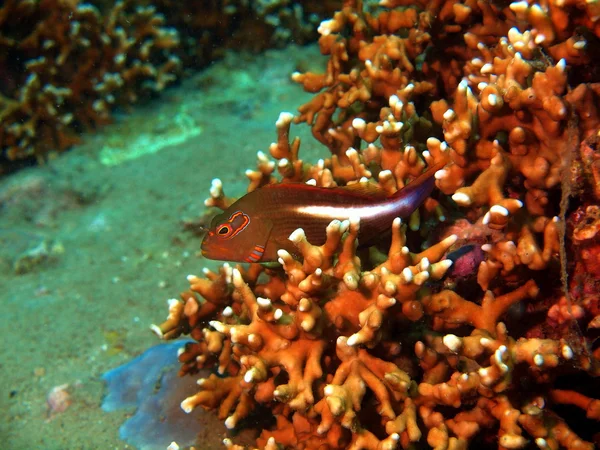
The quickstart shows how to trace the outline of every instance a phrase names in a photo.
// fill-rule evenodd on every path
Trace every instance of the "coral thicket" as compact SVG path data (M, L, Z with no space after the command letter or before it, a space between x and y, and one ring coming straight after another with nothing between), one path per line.
M281 250L279 267L223 265L217 272L205 270L203 276L189 276L190 289L169 302L169 318L153 329L165 340L186 334L195 339L180 351L181 374L192 376L202 368L213 368L214 374L198 380L198 393L182 401L182 409L214 408L230 430L268 410L274 420L257 424L262 431L255 445L262 449L503 448L591 449L599 445L600 395L600 350L595 342L600 325L599 286L600 122L597 109L600 104L600 3L593 1L422 1L384 0L375 5L352 0L319 27L321 52L330 57L325 73L296 73L291 77L314 95L296 117L284 112L276 123L278 138L267 154L259 153L257 169L247 171L250 191L268 183L298 181L327 187L366 182L390 194L403 187L429 166L444 162L445 168L436 173L436 191L410 218L390 224L391 234L369 250L356 246L360 220L330 223L325 244L313 246L300 230L290 236L303 257L297 259ZM331 154L314 165L299 159L300 140L290 140L291 122L309 124L313 134ZM216 180L206 205L223 208L232 203ZM226 438L228 448L242 448Z

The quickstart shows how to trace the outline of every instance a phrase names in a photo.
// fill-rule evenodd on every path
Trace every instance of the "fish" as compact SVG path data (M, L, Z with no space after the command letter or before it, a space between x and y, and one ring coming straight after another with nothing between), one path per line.
M367 183L358 183L353 185L327 188L301 183L283 183L266 185L246 194L231 205L222 213L213 218L201 244L201 254L208 259L236 262L269 263L278 261L278 251L283 249L298 257L298 250L288 238L295 230L302 228L309 242L314 245L322 245L326 239L326 228L334 220L342 221L357 217L360 221L358 240L361 246L371 245L389 231L396 217L405 218L411 215L431 193L435 185L434 173L445 165L441 163L434 165L403 188L390 195Z

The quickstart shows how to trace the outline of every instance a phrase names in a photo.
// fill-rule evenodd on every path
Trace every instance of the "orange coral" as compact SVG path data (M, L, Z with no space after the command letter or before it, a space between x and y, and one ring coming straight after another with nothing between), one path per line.
M315 247L300 228L290 236L303 258L280 251L280 268L225 266L207 282L191 276L192 293L184 293L182 303L172 303L168 321L156 328L163 337L189 333L199 342L187 345L180 355L184 374L216 365L227 381L202 381L200 392L183 403L214 408L216 399L226 398L226 426L233 427L259 405L271 408L276 420L265 428L257 444L261 448L389 449L427 444L434 448L463 448L493 439L501 449L524 448L530 440L542 448L593 448L599 400L578 387L563 389L573 372L592 387L600 374L600 352L589 347L592 332L581 333L580 324L592 331L600 327L597 215L594 202L597 198L598 70L591 57L598 49L600 15L592 2L480 2L383 0L377 8L352 0L319 27L321 52L330 56L325 74L293 74L293 79L315 94L296 118L284 112L276 123L278 141L270 146L271 158L260 152L256 169L248 172L251 190L280 179L329 186L365 183L391 194L431 165L444 162L447 166L436 174L438 190L404 224L398 219L391 225L391 239L377 248L359 249L356 244L360 220L330 223L325 244ZM290 123L306 122L332 155L311 166L299 158L299 139L290 142ZM452 264L466 243L481 248L482 257L472 274L453 272ZM587 431L565 414L562 405L578 407L587 417ZM228 205L218 181L209 204L222 207ZM587 63L594 67L584 74L577 72ZM226 439L228 448L239 448Z

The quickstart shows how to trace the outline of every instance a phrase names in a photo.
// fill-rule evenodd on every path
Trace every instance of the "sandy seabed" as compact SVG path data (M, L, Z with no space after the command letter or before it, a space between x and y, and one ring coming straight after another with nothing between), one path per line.
M275 123L280 111L293 111L311 97L288 79L297 68L313 68L321 62L316 46L272 51L260 56L231 54L205 71L194 75L150 102L116 118L115 123L83 138L85 143L43 166L29 169L0 179L0 332L2 336L2 354L0 360L0 448L4 450L23 449L117 449L134 448L119 439L119 426L134 412L130 410L107 413L100 408L105 389L101 374L126 362L159 342L148 327L163 320L167 313L166 300L188 287L184 276L218 264L198 256L199 238L183 230L182 222L201 216L212 178L221 178L228 196L242 196L248 184L243 171L255 167L257 150L268 152L269 144L276 138ZM212 413L204 413L198 426L200 449L223 449L221 442L228 432ZM301 156L309 162L326 155L305 125L291 128L293 134L302 137ZM51 413L46 398L57 385L69 394L66 409Z

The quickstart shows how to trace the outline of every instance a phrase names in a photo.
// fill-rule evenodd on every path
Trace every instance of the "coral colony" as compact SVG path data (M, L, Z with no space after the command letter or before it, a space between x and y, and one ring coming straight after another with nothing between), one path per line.
M180 44L177 30L164 26L164 18L151 7L132 8L127 2L119 2L103 17L94 5L57 0L34 1L28 0L18 1L8 0L0 9L0 51L4 56L0 57L0 76L9 80L15 86L4 85L0 91L0 159L14 160L32 157L43 160L51 149L62 150L78 141L76 130L81 127L90 128L110 122L111 107L135 102L140 94L147 91L157 92L176 79L181 69L181 60L170 51ZM25 66L13 72L9 69L13 64ZM27 77L21 81L22 73Z
M46 160L48 153L64 150L79 140L80 129L92 129L110 122L114 108L135 103L140 98L157 93L180 77L185 67L200 67L212 61L226 47L261 49L270 46L280 46L291 41L298 43L306 42L316 33L314 24L334 11L336 2L318 0L295 4L288 1L235 1L213 2L193 0L128 0L83 2L76 0L7 0L0 3L0 173L23 160Z
M163 340L188 335L195 340L180 350L181 375L192 376L204 367L215 370L209 377L198 379L198 393L181 400L185 412L198 407L215 410L228 429L251 425L262 431L255 445L261 449L298 449L491 448L590 449L600 444L600 349L595 343L600 325L600 212L599 106L600 102L600 2L595 0L497 1L430 1L382 0L377 7L352 0L319 27L321 52L329 57L326 73L294 73L292 78L315 96L294 116L282 112L276 124L278 138L267 155L259 151L257 169L247 171L250 192L268 183L301 182L327 187L366 183L393 194L434 164L444 163L431 196L408 218L392 222L390 236L368 249L357 247L360 220L330 222L325 244L313 245L300 228L289 236L301 256L279 251L280 267L223 264L218 271L188 276L189 289L170 301L168 319L153 329ZM315 136L332 154L313 165L299 159L299 139L290 140L290 123L309 123ZM235 201L225 196L221 182L214 180L207 206L225 209ZM240 450L230 439L223 441L228 449ZM274 421L259 421L267 410Z

